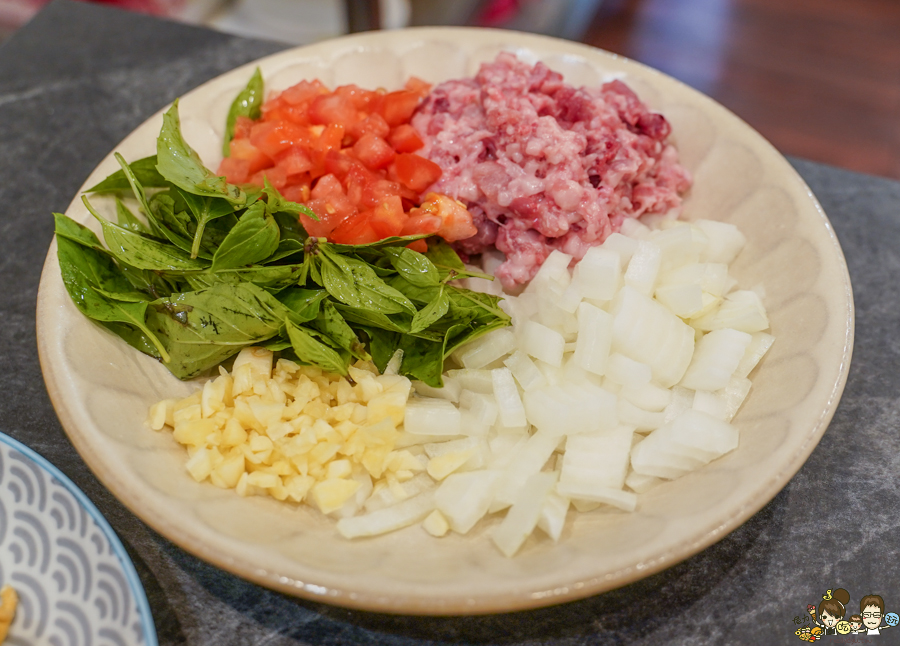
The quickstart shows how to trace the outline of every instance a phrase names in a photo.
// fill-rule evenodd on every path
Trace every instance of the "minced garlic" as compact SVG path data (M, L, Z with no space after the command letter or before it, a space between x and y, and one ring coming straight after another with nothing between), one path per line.
M308 502L326 514L342 510L342 514L355 512L376 488L389 487L408 480L426 468L425 460L405 449L395 449L411 387L410 379L397 375L379 375L372 363L358 362L348 370L352 380L280 358L273 368L273 353L261 348L246 348L237 356L230 374L220 366L220 375L185 400L162 400L150 409L148 424L155 430L171 427L174 439L188 448L187 470L196 481L236 490L239 495L269 495L281 501Z

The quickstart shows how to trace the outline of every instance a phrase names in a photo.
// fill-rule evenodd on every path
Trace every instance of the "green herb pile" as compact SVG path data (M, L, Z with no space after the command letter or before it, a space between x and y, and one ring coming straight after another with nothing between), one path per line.
M425 255L404 246L424 236L397 237L366 245L341 245L308 236L299 223L298 213L314 216L304 205L284 200L274 187L234 186L208 169L181 135L176 102L164 117L155 155L129 164L117 154L121 169L87 192L114 197L118 221L106 221L83 195L84 204L101 225L105 248L93 232L62 214L54 214L61 274L67 290L79 310L139 350L158 359L176 376L185 380L200 374L253 344L345 376L351 361L372 359L381 371L398 349L403 351L400 372L433 386L440 386L444 359L458 347L509 322L496 297L455 287L448 282L470 274L453 250L440 239L431 238ZM121 199L126 192L133 194L143 218L137 217Z

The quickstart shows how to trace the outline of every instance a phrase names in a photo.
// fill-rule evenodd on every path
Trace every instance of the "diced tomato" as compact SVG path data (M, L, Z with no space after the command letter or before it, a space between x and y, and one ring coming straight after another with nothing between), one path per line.
M453 242L471 237L477 233L477 229L473 223L472 216L462 204L445 195L433 193L428 193L421 207L410 211L410 219L423 216L438 216L441 221L437 234L449 242Z
M281 92L280 98L290 105L295 105L308 104L316 97L322 94L327 94L327 88L317 80L309 81L303 80Z
M362 89L354 84L337 87L333 93L346 99L353 105L356 110L368 113L372 110L372 104L379 99L378 94L374 91Z
M391 131L390 127L381 115L377 113L367 115L367 117L350 128L348 133L354 142L366 134L372 134L385 139Z
M343 244L363 244L377 241L383 238L375 232L369 221L370 212L364 212L347 219L335 228L329 237L332 241Z
M281 190L282 197L287 200L300 203L306 203L310 198L310 186L308 177L301 182L294 184L290 184Z
M272 165L272 159L251 144L249 139L245 138L233 139L230 143L230 158L244 161L248 163L248 174L251 175L259 171Z
M371 170L375 170L386 168L395 158L396 154L393 148L382 138L373 134L364 134L353 146L353 153L365 166Z
M421 98L426 97L430 91L432 85L412 75L407 81L405 85L406 90L416 93Z
M396 156L394 163L394 168L398 181L414 191L421 193L439 179L442 172L440 166L433 162L416 154L403 153Z
M433 215L426 212L422 212L417 209L412 209L400 235L432 234L437 233L441 227L443 221L439 216Z
M250 166L248 161L231 157L225 157L222 161L217 171L217 175L224 176L229 183L236 184L243 184L249 181L251 174L249 170Z
M358 122L358 111L350 100L345 97L334 94L318 95L309 105L309 119L313 124L332 125L337 125L347 128Z
M284 121L273 122L265 121L256 123L252 128L250 132L249 140L252 145L263 153L273 159L299 141L308 140L308 135L304 128L295 124Z
M263 186L265 178L279 191L288 184L288 179L287 174L283 168L276 166L259 171L250 178L250 182L259 186Z
M379 235L379 239L399 235L403 228L408 216L404 213L399 196L392 196L387 198L373 210L369 219L370 224L374 231Z
M234 126L233 139L242 139L247 138L254 123L249 117L243 116L238 116L235 122Z
M315 167L307 151L295 145L280 155L277 160L277 165L283 168L288 176L294 175L311 171Z
M395 127L409 121L420 100L419 95L406 89L386 94L380 112L390 127Z
M305 204L319 217L318 221L301 214L300 221L310 234L352 244L371 242L390 236L439 233L449 240L461 239L474 233L471 217L462 205L444 196L429 194L420 206L422 192L441 178L440 166L413 152L423 148L423 139L408 122L422 97L428 93L431 85L412 77L403 90L392 92L365 90L354 85L344 85L331 92L317 81L303 81L264 102L260 119L255 122L243 117L236 122L230 157L223 161L219 171L235 183L251 182L261 186L266 178L288 199ZM409 247L423 251L428 247L420 240Z
M409 243L406 247L420 253L425 253L428 251L428 247L427 243L424 239L420 239Z
M388 142L397 153L411 153L422 148L424 143L415 128L409 124L401 124L390 131L390 133L387 137Z

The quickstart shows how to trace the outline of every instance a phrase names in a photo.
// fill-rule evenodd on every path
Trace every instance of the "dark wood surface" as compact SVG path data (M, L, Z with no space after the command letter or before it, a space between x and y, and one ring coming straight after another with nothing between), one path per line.
M632 58L668 73L713 97L752 125L784 153L863 172L900 179L900 2L896 0L606 0L583 38L584 42Z

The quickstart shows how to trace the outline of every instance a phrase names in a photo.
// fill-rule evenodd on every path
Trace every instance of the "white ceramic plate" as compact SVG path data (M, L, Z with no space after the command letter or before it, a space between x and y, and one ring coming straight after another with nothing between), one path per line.
M16 614L7 637L9 644L126 644L156 646L157 639L146 596L131 561L115 533L93 504L62 472L29 448L4 434L0 435L0 585L9 584L16 590L19 600Z
M752 394L734 422L741 428L740 448L702 470L642 495L635 514L599 510L572 515L558 545L537 532L514 559L505 559L487 538L488 518L468 535L433 539L418 526L387 536L349 542L337 536L333 523L310 510L263 499L245 499L191 479L184 470L184 451L167 435L150 431L143 425L149 405L159 399L187 394L198 386L179 382L160 365L81 316L70 302L59 275L54 242L44 266L38 302L38 340L43 371L54 406L73 443L96 474L138 516L180 546L225 569L277 590L332 603L389 612L447 614L504 611L554 603L612 589L666 568L722 538L767 503L803 464L829 423L845 383L852 348L853 304L847 268L830 224L809 189L785 159L756 132L715 102L669 77L635 63L583 45L538 36L488 30L444 28L368 33L286 51L228 73L183 96L180 107L186 137L211 168L218 165L222 126L230 102L258 63L270 89L282 89L304 78L318 78L330 86L353 82L365 87L399 88L410 74L434 82L469 75L503 48L512 50L529 61L542 60L572 83L595 85L610 77L622 77L651 107L667 115L683 162L694 172L695 184L686 203L686 217L720 219L738 224L749 243L731 269L742 286L763 288L776 343L755 376ZM156 114L115 148L131 161L153 153L162 115ZM110 154L88 179L85 188L118 168ZM76 197L66 213L83 224L92 221Z

